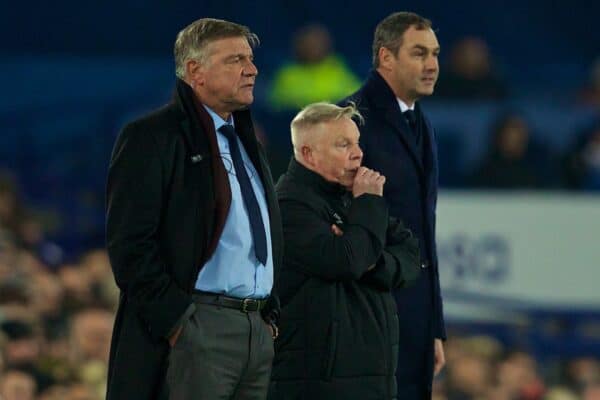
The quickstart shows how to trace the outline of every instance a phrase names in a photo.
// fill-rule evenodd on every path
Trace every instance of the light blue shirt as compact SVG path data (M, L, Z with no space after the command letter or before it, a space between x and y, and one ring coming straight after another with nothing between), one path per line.
M237 139L244 163L260 208L267 241L267 259L266 266L257 260L254 249L249 218L230 154L228 139L217 130L226 123L234 124L231 117L228 123L210 109L205 106L214 123L219 149L223 163L228 175L232 196L231 203L223 231L216 249L212 256L200 271L195 285L196 289L207 292L219 293L238 298L265 298L270 294L273 283L273 265L272 248L269 217L264 188L259 176L239 138Z

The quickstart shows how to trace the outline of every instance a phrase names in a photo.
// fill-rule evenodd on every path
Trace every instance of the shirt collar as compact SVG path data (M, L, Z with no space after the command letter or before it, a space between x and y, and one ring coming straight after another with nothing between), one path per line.
M211 117L213 121L215 127L215 131L218 132L221 127L226 124L230 124L234 126L232 115L229 117L227 121L220 117L219 115L206 105L202 104Z
M415 103L410 107L403 101L399 98L396 98L399 105L402 113L408 110L413 110L414 112L415 104Z

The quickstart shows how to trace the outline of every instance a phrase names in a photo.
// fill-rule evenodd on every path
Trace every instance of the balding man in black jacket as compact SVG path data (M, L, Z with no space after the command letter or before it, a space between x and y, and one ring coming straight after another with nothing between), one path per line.
M361 167L362 151L358 145L359 131L352 118L361 118L354 106L342 107L326 103L317 103L307 107L296 116L292 123L293 158L288 169L276 186L281 212L286 247L283 270L276 284L282 304L280 337L277 341L270 393L270 399L396 399L395 371L398 357L398 323L392 289L403 287L416 280L419 272L419 253L416 241L399 221L389 221L387 205L382 196L385 177L375 171Z

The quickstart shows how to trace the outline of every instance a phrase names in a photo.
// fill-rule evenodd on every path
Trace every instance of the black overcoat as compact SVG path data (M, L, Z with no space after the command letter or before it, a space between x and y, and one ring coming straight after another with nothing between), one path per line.
M195 101L190 86L179 80L174 102L125 126L116 141L110 163L107 190L107 247L116 282L121 292L114 328L110 354L107 395L107 400L147 400L162 399L163 384L169 347L167 339L182 318L193 313L194 306L190 295L200 269L213 253L222 232L231 200L228 177L219 154L212 120L206 111ZM275 280L282 256L282 237L280 216L271 176L264 152L256 140L249 110L233 112L236 130L263 182L269 211L273 251ZM262 313L265 318L277 317L279 307L277 297L272 293L271 300Z

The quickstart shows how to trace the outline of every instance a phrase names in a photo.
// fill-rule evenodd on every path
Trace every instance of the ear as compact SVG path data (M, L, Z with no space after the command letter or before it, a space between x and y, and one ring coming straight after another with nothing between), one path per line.
M312 150L309 146L305 145L303 145L300 150L301 156L303 160L307 165L312 166L314 165L314 156Z
M204 85L204 69L198 61L194 60L188 60L185 65L186 76L190 82L194 82L198 85Z
M382 67L387 70L391 69L390 65L396 57L394 55L388 48L382 46L379 50L378 54L380 67Z

